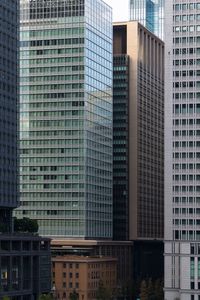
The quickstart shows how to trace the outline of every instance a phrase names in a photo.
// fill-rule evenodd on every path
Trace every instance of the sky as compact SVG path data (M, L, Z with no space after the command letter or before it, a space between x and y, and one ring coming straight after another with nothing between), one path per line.
M112 7L113 7L113 21L124 21L128 20L129 16L128 10L128 6L129 0L103 0Z

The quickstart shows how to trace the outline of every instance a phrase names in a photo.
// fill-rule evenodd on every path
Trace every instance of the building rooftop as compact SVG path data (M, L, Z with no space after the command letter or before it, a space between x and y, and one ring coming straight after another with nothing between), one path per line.
M160 42L162 42L164 44L163 40L158 36L142 24L139 21L135 20L132 20L128 21L123 21L117 22L113 22L113 28L120 26L126 26L132 24L138 24L138 27L142 29L146 32L147 32L153 37Z
M43 237L37 234L30 233L26 233L20 232L22 233L18 232L20 233L0 233L0 240L18 240L16 241L23 240L34 240L38 241L39 240L46 241L50 241L50 238L46 237Z
M128 245L126 246L131 245L134 243L130 241L121 241L103 240L87 240L75 239L77 240L70 239L56 238L52 238L51 242L51 246L66 246L70 247L77 246L96 246L101 245L114 246L118 246L123 245L121 246Z
M57 256L52 258L52 261L55 262L75 262L106 262L110 261L117 262L117 258L110 257L104 256L86 256L66 255L64 256Z

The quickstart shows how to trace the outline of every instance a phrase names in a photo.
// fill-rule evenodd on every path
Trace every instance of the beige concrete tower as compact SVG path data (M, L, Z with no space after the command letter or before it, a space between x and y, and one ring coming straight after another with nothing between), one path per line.
M136 21L122 23L114 23L114 47L113 98L113 144L113 218L114 227L113 236L115 240L129 240L134 241L134 277L146 278L148 276L154 278L163 277L163 252L164 194L164 79L164 45L162 41Z
M164 45L162 41L137 22L135 21L124 23L114 23L114 62L118 59L120 55L125 55L129 57L129 85L127 101L129 101L128 106L128 146L129 159L128 157L129 186L128 190L129 196L129 240L146 240L163 239L163 209L164 199L163 195L164 149L164 80ZM114 125L115 123L115 107L117 111L117 106L115 96L115 89L117 89L117 82L114 71ZM116 144L113 149L117 148Z

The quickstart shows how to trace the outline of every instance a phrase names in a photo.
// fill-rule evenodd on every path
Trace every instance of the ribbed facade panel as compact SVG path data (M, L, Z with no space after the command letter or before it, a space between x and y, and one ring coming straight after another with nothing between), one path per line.
M166 52L165 56L166 64L165 78L166 82L165 97L165 167L165 241L165 291L166 299L171 300L175 298L196 300L200 299L199 293L200 285L200 174L200 97L200 40L199 36L200 28L199 24L200 16L200 1L171 1L166 2L165 10L166 18L165 26L166 44Z

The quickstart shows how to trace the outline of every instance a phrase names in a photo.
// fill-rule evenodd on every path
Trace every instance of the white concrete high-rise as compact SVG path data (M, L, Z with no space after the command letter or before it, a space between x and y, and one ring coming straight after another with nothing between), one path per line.
M169 0L165 2L165 31L166 41L165 98L165 300L172 300L177 299L184 300L200 300L200 242L200 1L178 0Z

